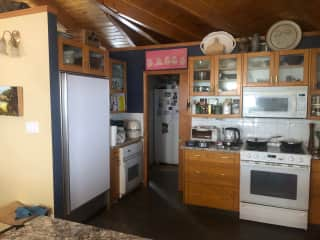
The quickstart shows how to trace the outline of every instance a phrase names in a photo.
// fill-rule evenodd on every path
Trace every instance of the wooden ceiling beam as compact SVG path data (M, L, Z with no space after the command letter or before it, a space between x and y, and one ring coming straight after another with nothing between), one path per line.
M112 16L108 15L106 15L106 16L110 22L112 22L117 28L125 40L127 40L128 44L133 47L135 47L136 46L134 42L132 40L127 34L127 33L123 31L123 30L119 25L113 18Z
M122 17L103 4L99 3L98 4L102 11L104 11L106 14L111 16L123 24L124 24L130 29L138 34L143 37L150 41L151 43L155 44L159 44L159 42L150 35L137 26L126 19Z
M177 41L185 41L199 39L199 34L195 33L196 32L191 33L187 31L187 27L183 27L179 26L174 23L167 20L158 15L153 14L146 8L144 8L138 5L138 2L134 1L122 0L97 0L106 6L111 8L115 10L121 14L125 15L135 20L135 22L145 28L161 34Z

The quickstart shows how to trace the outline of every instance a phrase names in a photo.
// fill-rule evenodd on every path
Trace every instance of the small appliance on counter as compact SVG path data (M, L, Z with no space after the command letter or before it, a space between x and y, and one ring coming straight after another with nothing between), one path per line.
M127 120L126 125L126 130L127 136L129 139L133 139L137 138L141 136L141 126L140 121L136 120Z
M216 142L220 140L221 135L220 132L221 132L220 129L214 126L196 126L192 127L191 139L193 140L204 141Z
M240 134L240 130L237 128L232 127L228 127L223 129L223 136L224 134L223 144L227 146L235 146L240 144L241 143Z
M126 133L124 127L117 127L117 144L121 144L125 142L126 140Z

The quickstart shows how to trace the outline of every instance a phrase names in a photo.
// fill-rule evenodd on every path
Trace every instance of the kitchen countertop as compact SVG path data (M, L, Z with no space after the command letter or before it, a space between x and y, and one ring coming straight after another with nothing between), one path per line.
M50 240L61 239L78 239L97 240L101 239L108 240L138 240L147 239L140 237L110 230L99 228L92 226L54 218L48 217L42 216L44 217L38 217L26 223L23 227L16 229L12 229L0 235L0 240L13 240L11 239L20 240L29 240L46 239Z
M138 142L144 138L142 137L137 137L139 138L131 139L127 139L124 143L118 144L114 146L111 147L112 149L124 147L134 143Z
M186 145L179 147L182 149L192 150L209 151L223 152L230 153L240 153L241 148L242 150L242 145L241 145L238 147L229 147L221 148L214 145L209 146L208 148L193 147L185 146Z

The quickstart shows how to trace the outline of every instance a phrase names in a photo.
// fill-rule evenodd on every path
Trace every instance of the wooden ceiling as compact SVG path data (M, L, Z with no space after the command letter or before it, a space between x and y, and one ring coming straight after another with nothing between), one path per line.
M267 1L247 0L23 0L30 5L52 5L58 9L58 19L71 33L83 28L95 31L102 39L105 46L114 48L155 44L162 43L173 43L195 41L200 41L204 36L213 31L222 30L229 32L236 37L253 35L255 33L265 34L270 26L277 21L287 19L297 22L304 32L320 31L320 0L271 0Z

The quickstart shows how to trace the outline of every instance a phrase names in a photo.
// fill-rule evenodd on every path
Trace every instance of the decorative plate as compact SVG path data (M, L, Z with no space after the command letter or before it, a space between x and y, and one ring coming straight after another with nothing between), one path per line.
M217 41L224 46L224 53L231 53L235 47L236 46L236 42L233 36L230 34L226 32L222 31L216 31L218 32L213 32L204 37L200 45L200 47L202 51L205 55L211 55L210 51L210 47L211 45L216 43Z
M300 27L295 22L287 20L283 20L276 23L269 28L266 38L269 47L273 50L284 50L293 49L297 47L301 40L302 36L302 32Z

